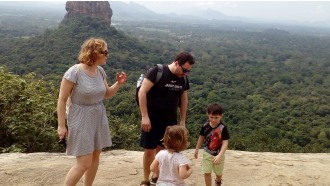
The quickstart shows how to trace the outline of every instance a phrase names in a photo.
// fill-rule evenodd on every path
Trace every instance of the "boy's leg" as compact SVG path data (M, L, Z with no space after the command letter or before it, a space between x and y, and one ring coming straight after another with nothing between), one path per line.
M207 186L212 186L212 180L211 173L206 173L204 174L205 184Z
M216 175L215 184L217 186L221 186L222 182L222 175Z
M222 176L224 168L224 166L225 156L223 156L221 160L219 165L214 165L214 173L216 174L216 178L215 180L216 186L220 186L222 181Z
M208 153L204 151L203 152L202 167L202 171L204 174L205 185L207 186L211 186L212 184L212 177L211 175L213 167L213 156Z

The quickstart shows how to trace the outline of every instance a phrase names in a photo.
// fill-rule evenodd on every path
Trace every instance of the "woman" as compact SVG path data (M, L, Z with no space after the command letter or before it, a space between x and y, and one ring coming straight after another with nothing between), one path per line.
M67 155L76 156L76 163L69 171L65 180L65 185L76 185L80 179L84 174L84 185L92 185L98 169L100 154L103 148L108 147L112 145L106 111L102 100L111 98L126 81L126 75L124 72L116 73L116 81L110 88L108 85L105 72L99 65L105 65L108 57L107 43L102 39L90 38L83 43L78 57L79 63L69 68L65 73L62 80L60 88L57 110L58 114L58 135L61 140L67 138L67 147L66 151ZM67 120L68 130L65 125L66 113L66 103L69 97L69 95L72 103L68 110Z

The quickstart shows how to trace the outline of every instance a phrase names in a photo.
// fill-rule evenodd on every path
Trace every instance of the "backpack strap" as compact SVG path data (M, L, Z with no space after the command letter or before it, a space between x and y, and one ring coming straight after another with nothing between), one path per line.
M187 85L187 76L184 76L185 88Z
M159 81L162 76L163 72L163 65L161 64L157 64L157 68L158 68L156 79L155 84ZM187 85L188 80L187 82L187 76L184 76L185 88Z
M158 68L156 79L155 84L159 81L162 76L163 72L163 65L159 64L157 64L157 68Z

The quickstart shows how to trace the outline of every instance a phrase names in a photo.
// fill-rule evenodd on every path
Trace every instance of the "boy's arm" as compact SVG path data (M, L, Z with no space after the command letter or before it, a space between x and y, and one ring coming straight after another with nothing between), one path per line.
M223 156L228 148L228 145L229 141L227 140L223 140L223 142L221 148L221 149L218 155L221 154L219 155Z
M200 135L196 145L194 156L197 160L198 156L198 154L200 147L201 149L202 144L204 141L205 137L201 135Z
M225 153L228 148L228 140L223 140L222 144L221 149L218 155L216 157L215 156L213 161L215 164L219 164L222 157Z
M179 175L181 179L185 179L189 177L192 173L193 170L192 169L190 165L188 164L184 165L179 167Z

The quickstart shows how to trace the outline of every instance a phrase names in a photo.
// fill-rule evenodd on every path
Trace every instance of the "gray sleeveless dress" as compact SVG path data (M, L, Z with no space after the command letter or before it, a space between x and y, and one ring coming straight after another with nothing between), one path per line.
M106 91L104 81L106 75L102 67L99 66L97 72L97 77L89 77L81 68L80 70L76 64L67 70L64 75L64 78L76 84L71 95L71 101L72 103L69 109L67 121L68 126L67 155L80 156L90 154L95 150L101 150L102 148L109 147L112 145L107 117L105 107L103 103L104 96Z

